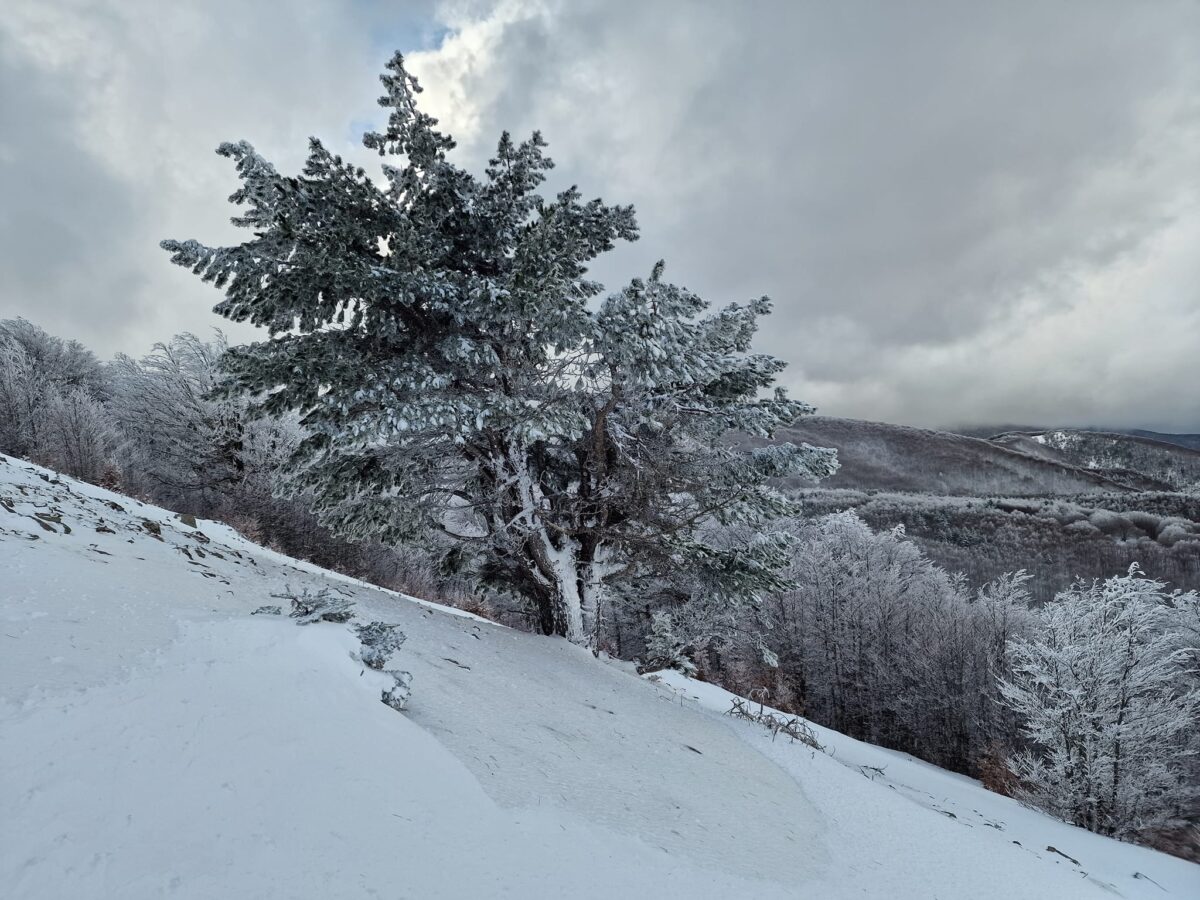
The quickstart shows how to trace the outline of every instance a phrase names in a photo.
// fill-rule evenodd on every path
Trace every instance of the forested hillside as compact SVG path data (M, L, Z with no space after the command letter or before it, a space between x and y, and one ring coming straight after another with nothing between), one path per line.
M810 516L852 508L878 530L903 525L909 537L939 564L980 584L1011 570L1024 569L1031 575L1030 592L1039 603L1049 599L1073 577L1104 578L1139 562L1147 572L1182 589L1200 589L1200 495L1193 479L1200 475L1200 452L1139 436L1081 431L1006 433L992 439L857 420L812 415L779 432L778 438L835 447L840 470L819 482L792 480L783 483L800 497Z
M1137 492L1043 497L947 497L934 494L904 494L895 492L809 489L797 494L811 515L852 508L875 528L886 530L900 524L925 553L949 570L964 573L974 583L982 583L1010 570L1025 569L1032 577L1029 590L1039 603L1048 600L1074 576L1100 578L1125 570L1136 561L1150 574L1184 590L1200 589L1200 499L1194 495Z

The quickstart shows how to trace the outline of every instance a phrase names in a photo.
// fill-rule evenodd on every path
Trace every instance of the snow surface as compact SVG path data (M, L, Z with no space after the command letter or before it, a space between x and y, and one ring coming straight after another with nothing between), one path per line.
M731 695L671 672L647 681L560 640L522 634L462 613L387 592L256 546L215 522L191 527L170 513L0 456L0 898L193 898L726 897L1186 897L1200 895L1200 866L1076 830L986 791L973 781L818 728L828 756L723 715ZM299 627L286 617L249 616L251 609L288 601L273 596L322 586L356 601L360 619L397 622L410 638L392 665L414 673L414 698L403 716L378 701L384 677L356 661L357 642L344 624Z

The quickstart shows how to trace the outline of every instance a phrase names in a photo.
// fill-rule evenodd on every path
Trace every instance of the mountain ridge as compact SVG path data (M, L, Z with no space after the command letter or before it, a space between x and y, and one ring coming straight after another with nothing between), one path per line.
M1055 495L1170 489L1166 483L1134 473L1122 478L1060 460L1043 458L983 438L909 426L824 416L809 416L778 432L774 440L834 447L839 451L840 470L819 485L831 489L888 490L956 496L1000 495L1026 496ZM790 487L804 487L812 483L794 479L784 483ZM767 442L761 440L749 442L756 446Z

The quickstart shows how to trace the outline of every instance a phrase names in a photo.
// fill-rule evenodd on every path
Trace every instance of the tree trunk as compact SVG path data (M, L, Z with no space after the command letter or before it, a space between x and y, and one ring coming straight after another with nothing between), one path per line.
M573 540L565 539L557 547L543 528L538 528L527 542L529 569L534 581L543 588L534 599L539 608L539 622L544 633L565 637L573 643L584 644L587 638L583 612L583 600L577 544Z

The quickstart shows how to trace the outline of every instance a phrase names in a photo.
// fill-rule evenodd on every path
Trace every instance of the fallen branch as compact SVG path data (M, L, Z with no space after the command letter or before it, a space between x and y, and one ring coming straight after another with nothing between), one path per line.
M813 749L823 752L827 749L820 744L812 727L804 720L794 717L785 717L766 711L760 702L759 711L754 711L743 698L732 698L732 708L726 714L730 716L759 724L771 731L773 741L780 732L787 735L794 741L798 741Z

